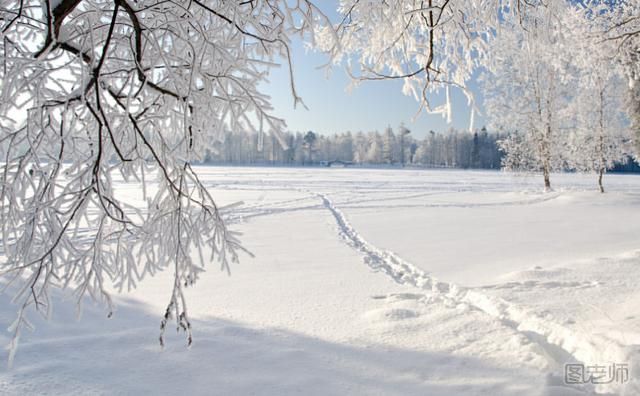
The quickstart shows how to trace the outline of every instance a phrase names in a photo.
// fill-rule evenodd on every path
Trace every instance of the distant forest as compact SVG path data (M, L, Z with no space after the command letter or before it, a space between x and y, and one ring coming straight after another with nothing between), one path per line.
M285 133L280 136L260 136L256 134L234 132L226 135L224 141L217 144L214 150L207 152L205 162L214 164L279 165L309 166L326 164L335 161L360 165L384 165L492 169L500 169L502 155L496 142L504 136L488 132L484 128L474 133L462 132L453 129L446 133L429 132L424 139L415 139L407 128L401 128L395 133L391 127L382 132L348 132L326 136L311 131L304 133Z
M300 166L326 165L334 161L363 166L371 165L412 166L438 168L484 169L500 169L503 153L499 148L499 143L507 135L489 132L485 128L472 132L451 129L446 133L428 132L423 139L415 139L408 129L401 127L396 133L391 127L382 132L348 132L331 135L322 135L311 131L304 133L287 132L280 135L263 135L241 132L228 133L222 142L215 143L214 148L206 153L205 162L211 164L248 165ZM613 171L628 172L640 172L640 167L635 161L631 161L616 166Z

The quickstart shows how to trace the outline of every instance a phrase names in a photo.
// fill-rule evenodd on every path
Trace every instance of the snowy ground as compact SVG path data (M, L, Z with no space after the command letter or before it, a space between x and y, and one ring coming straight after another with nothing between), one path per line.
M244 244L257 258L245 257L228 278L213 265L188 296L194 324L194 347L186 349L183 334L170 336L163 351L157 343L159 320L170 294L171 274L161 274L142 283L136 291L118 297L119 310L108 320L102 307L86 304L81 320L76 320L73 307L58 301L53 319L47 323L36 320L36 331L23 336L13 369L0 366L0 394L176 394L453 395L464 394L525 395L640 394L640 176L606 176L607 194L595 193L595 177L555 174L555 192L541 193L541 178L489 172L338 169L203 168L199 170L221 204L245 201L226 213L234 230L242 231ZM563 364L573 362L592 365L629 364L629 382L606 385L565 385ZM0 295L0 324L9 325L15 311L7 295ZM0 343L8 344L8 334L1 334Z

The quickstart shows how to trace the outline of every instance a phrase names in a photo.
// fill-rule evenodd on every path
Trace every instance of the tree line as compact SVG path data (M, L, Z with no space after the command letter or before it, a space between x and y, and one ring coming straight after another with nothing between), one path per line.
M486 128L472 132L451 129L445 133L430 131L421 139L413 137L408 129L402 126L396 131L389 126L384 132L375 131L350 133L350 131L331 135L324 135L311 131L305 133L297 132L286 132L280 135L264 136L249 132L229 132L205 154L204 163L212 164L301 166L326 164L335 161L360 165L380 165L488 169L500 169L503 156L499 143L506 135L488 132Z
M280 135L264 136L250 132L229 132L206 153L203 160L204 164L229 165L306 166L328 165L334 162L363 166L405 166L437 168L482 169L499 169L529 171L538 171L535 166L515 166L527 156L526 152L533 147L527 145L519 132L490 132L484 127L473 132L451 128L446 133L437 133L431 130L422 138L413 137L408 129L402 126L396 132L389 126L382 134L378 131L337 133L332 135L325 135L314 132L286 132ZM575 135L570 133L564 146L563 159L554 170L559 171L594 172L592 168L582 165L590 160L597 162L599 153L591 152L570 144ZM633 159L630 148L631 140L616 142L607 147L607 168L615 172L640 172L640 165Z

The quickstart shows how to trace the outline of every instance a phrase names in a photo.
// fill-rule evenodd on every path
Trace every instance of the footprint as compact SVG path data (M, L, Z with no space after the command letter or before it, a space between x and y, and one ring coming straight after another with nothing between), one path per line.
M414 318L420 316L418 312L412 310L406 309L401 309L395 308L397 309L391 309L386 312L385 313L385 317L386 317L391 320L402 320Z
M412 293L397 293L389 295L392 297L403 300L418 300L424 298L425 296L424 294Z
M368 320L375 323L393 322L416 318L420 316L418 312L413 310L400 308L385 308L381 309L378 309L366 312L362 316Z

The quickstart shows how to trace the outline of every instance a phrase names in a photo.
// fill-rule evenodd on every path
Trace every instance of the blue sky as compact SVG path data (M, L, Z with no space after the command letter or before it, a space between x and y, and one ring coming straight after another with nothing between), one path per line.
M405 96L401 93L402 81L381 81L365 82L351 92L347 92L349 78L342 68L334 68L329 78L318 67L326 63L327 59L324 55L307 51L300 40L296 40L293 45L294 73L297 90L307 106L308 110L301 106L294 109L286 65L272 71L270 77L270 83L264 87L266 92L271 95L276 115L285 119L291 131L306 131L311 130L324 134L377 130L382 131L389 125L395 129L402 123L410 129L415 137L423 137L430 129L441 133L452 127L463 130L469 129L470 112L463 94L452 90L453 120L449 125L441 115L433 115L422 112L416 117L418 104L413 98ZM336 0L324 0L322 5L332 18L338 15L330 10L331 3L338 4ZM484 124L484 119L476 114L474 127L479 128ZM478 90L472 82L472 89L478 96ZM438 103L438 99L431 102Z

